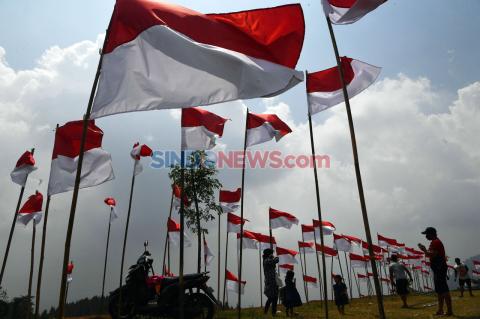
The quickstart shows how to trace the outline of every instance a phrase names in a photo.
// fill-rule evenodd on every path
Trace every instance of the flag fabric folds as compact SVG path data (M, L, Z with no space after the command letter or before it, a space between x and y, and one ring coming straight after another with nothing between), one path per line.
M383 236L379 234L377 234L378 245L382 247L384 247L395 246L397 243L398 242L394 239Z
M387 0L322 0L322 3L325 15L328 16L333 24L338 24L342 25L347 24L351 24L357 21L370 12L374 10L379 6Z
M257 240L257 239L254 233L250 232L251 231L244 230L243 233L242 245L243 249L258 249ZM237 233L237 246L240 247L240 237L241 237L240 233Z
M32 220L37 224L41 221L42 217L43 196L40 192L36 191L36 193L30 196L21 208L18 213L17 222L26 225Z
M232 213L228 213L227 216L227 232L240 233L241 229L241 224L246 224L244 223L249 220L246 219L243 219L242 221L241 217L236 215Z
M294 271L294 265L290 264L283 264L279 265L279 272L281 273L285 273L290 270L293 271Z
M215 147L216 136L220 137L223 135L224 125L227 120L213 113L197 107L192 107L190 108L183 108L182 111L181 125L182 131L182 150L208 150Z
M276 252L279 259L279 264L296 264L298 263L295 257L298 253L297 251L279 247L276 247Z
M135 143L130 154L132 158L135 162L134 173L135 176L139 174L143 171L143 167L140 161L142 157L151 157L153 153L152 149L146 145L144 144L140 145L139 141Z
M263 234L259 233L254 233L259 245L260 250L262 251L265 249L270 248L271 245L275 250L277 244L274 236L271 237L268 235Z
M206 241L204 237L203 241L204 251L204 262L206 266L209 266L211 262L214 258L214 255L208 246L208 245Z
M281 228L285 228L290 229L294 224L298 226L298 220L296 217L289 213L281 211L271 208L269 208L269 215L270 225L271 229Z
M313 248L314 244L315 243L307 242L298 241L298 244L300 253L314 253L315 251L314 246Z
M176 221L171 218L169 218L167 223L168 237L170 243L176 246L180 246L180 225ZM186 247L190 247L192 245L190 240L186 233L184 233L184 244Z
M111 208L110 213L110 223L115 219L119 218L116 210L116 201L113 197L109 197L104 199L105 204Z
M224 190L220 190L219 197L219 203L224 213L231 213L239 208L239 204L241 197L241 188L236 189L238 190L232 191Z
M327 246L323 246L320 244L316 244L316 251L324 253L324 254L329 256L334 257L338 256L338 251L335 249Z
M275 96L303 81L303 73L294 69L302 49L305 29L301 4L283 5L278 7L220 14L204 14L173 4L160 1L138 0L117 0L103 54L102 69L92 111L92 118L127 112L209 105L233 100Z
M352 251L352 246L351 241L342 235L333 234L334 242L334 249L338 251L348 252Z
M29 151L25 151L18 160L14 169L10 174L11 180L15 183L21 186L25 186L28 175L33 171L37 169L35 166L35 160L33 154Z
M247 120L247 146L251 146L263 143L269 141L274 138L277 142L283 137L292 131L289 126L280 119L277 115L273 114L262 114L248 113Z
M325 70L307 74L307 98L309 107L309 111L312 115L325 110L338 104L344 102L343 88L340 78L340 74L337 66ZM343 71L344 79L350 99L360 93L374 83L380 73L381 68L367 64L361 61L345 57L341 57L341 64Z
M368 257L366 257L352 253L349 254L349 256L352 269L353 268L365 268L367 265L369 260Z
M313 226L314 226L317 238L320 238L320 224L322 225L323 233L323 235L332 235L333 233L336 229L334 225L330 222L326 221L322 221L322 223L321 224L319 220L313 220Z
M314 225L306 225L302 224L301 227L303 238L306 241L313 241L315 238L314 232L315 230L313 226Z
M317 288L318 287L317 278L306 275L303 276L303 281L306 283L307 287L313 288L313 287Z
M239 280L233 273L227 270L226 271L225 276L227 289L228 291L233 292L238 294L240 281ZM240 288L241 294L244 294L244 290L246 283L246 281L241 281L241 286Z
M73 121L57 128L55 135L55 141L53 150L51 168L48 189L48 194L52 195L73 190L75 182L81 143L83 128L83 121ZM80 188L85 188L99 185L110 180L114 179L111 157L109 153L102 149L103 130L96 126L93 120L88 121L81 175Z

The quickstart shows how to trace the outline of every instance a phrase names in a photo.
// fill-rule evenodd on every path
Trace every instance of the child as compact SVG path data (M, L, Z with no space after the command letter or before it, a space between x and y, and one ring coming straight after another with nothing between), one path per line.
M334 278L335 283L333 286L334 291L335 303L340 314L344 316L345 312L344 309L345 305L349 303L347 290L347 286L343 282L343 278L339 275L335 275Z
M294 278L294 271L288 270L286 274L285 281L285 286L283 289L284 296L283 300L283 304L286 309L286 316L295 316L293 309L295 307L301 306L302 304L301 298L295 285L296 281Z

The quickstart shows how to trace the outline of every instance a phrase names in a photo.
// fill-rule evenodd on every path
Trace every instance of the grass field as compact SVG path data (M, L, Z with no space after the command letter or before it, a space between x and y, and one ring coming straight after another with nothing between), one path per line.
M406 309L400 309L401 303L398 297L389 296L385 298L385 306L386 314L388 319L403 319L442 318L434 315L437 309L436 298L432 293L427 295L410 295L409 302L412 308ZM339 315L333 303L329 303L329 317L333 319L342 318L354 318L369 319L378 318L376 298L365 298L352 300L351 304L346 307L346 315L342 317ZM466 296L460 299L458 292L453 292L452 296L453 298L454 316L449 318L462 318L467 319L480 318L480 292L478 291L475 297ZM324 318L323 310L318 302L314 301L295 309L298 314L297 318ZM242 318L271 318L271 315L264 316L262 310L258 308L248 308L242 310ZM236 311L218 311L216 319L223 319L236 318ZM110 317L101 317L77 317L74 319L106 319ZM282 312L276 316L280 318L285 318L284 308L280 305L279 310Z

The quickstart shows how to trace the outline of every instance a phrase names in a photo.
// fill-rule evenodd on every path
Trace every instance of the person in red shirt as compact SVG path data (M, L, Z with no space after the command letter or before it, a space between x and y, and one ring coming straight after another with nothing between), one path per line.
M438 299L438 308L437 315L443 315L444 313L443 308L445 303L447 307L447 312L445 315L449 316L453 315L451 298L447 281L447 277L448 267L444 246L440 239L438 238L436 229L432 227L427 227L426 230L422 232L431 243L428 249L422 244L419 243L418 246L430 260L430 264L434 277L435 292L437 293Z

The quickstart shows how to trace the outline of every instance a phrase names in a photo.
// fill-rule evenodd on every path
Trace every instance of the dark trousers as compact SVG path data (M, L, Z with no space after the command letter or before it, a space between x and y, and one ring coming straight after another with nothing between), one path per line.
M274 297L276 298L268 298L265 305L264 311L265 315L268 311L271 304L272 315L275 315L277 311L277 306L278 296Z

